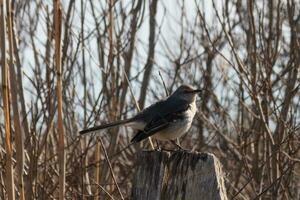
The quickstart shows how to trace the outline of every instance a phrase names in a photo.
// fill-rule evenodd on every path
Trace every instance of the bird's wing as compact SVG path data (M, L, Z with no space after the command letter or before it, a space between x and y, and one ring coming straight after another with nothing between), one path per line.
M131 141L131 142L135 143L143 140L144 139L149 137L160 131L165 129L173 122L180 119L183 119L184 115L184 111L186 111L189 107L189 105L187 104L178 108L172 112L167 112L163 113L163 115L159 113L147 124L143 130L138 131L138 132L133 138Z
M165 123L163 124L162 124L156 127L154 127L146 132L147 131L142 130L138 131L138 133L133 137L131 141L132 143L136 143L141 141L145 139L162 130L168 127L169 125L169 123Z
M189 103L184 100L176 99L172 99L168 98L157 102L146 108L135 116L136 117L133 117L134 120L141 121L145 122L147 124L157 120L157 118L162 118L174 112L176 112L187 109Z

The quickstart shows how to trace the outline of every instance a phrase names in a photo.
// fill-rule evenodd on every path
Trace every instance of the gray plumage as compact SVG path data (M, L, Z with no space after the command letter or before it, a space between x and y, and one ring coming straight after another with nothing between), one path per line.
M156 139L161 140L173 140L181 136L187 132L190 127L195 114L197 110L195 102L197 94L201 90L196 90L192 87L188 85L182 85L171 95L167 98L156 103L146 108L142 111L133 117L129 119L122 120L90 128L80 131L80 134L84 134L116 126L122 125L126 125L131 127L135 130L137 130L137 134L132 138L131 142L134 143L141 141L146 138L152 136Z

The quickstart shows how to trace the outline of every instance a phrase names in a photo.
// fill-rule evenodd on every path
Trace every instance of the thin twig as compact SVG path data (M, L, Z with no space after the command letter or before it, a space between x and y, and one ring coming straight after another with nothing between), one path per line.
M135 105L139 112L141 111L141 110L137 101L135 97L130 83L127 75L125 71L124 70L124 75L126 80L128 84L128 86L130 90L131 95L135 103ZM151 137L148 137L148 140L153 151L155 149L152 141Z
M114 182L117 188L122 200L124 200L124 198L117 182L113 171L112 166L108 157L107 152L105 148L101 138L99 138L100 143L105 156L107 162L109 166L110 172L112 176Z

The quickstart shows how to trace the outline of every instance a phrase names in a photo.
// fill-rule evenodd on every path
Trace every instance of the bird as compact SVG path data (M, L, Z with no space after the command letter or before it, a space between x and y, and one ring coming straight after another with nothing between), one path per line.
M174 140L184 135L190 128L194 117L197 111L196 102L197 94L201 92L201 89L196 89L190 85L184 84L177 88L170 96L155 103L146 108L132 117L130 118L117 121L85 129L78 132L82 135L83 134L95 132L101 130L118 126L123 125L128 126L137 131L135 135L131 140L131 143L137 143L151 136L153 138L160 141L170 141L174 142ZM179 145L175 143L177 146Z

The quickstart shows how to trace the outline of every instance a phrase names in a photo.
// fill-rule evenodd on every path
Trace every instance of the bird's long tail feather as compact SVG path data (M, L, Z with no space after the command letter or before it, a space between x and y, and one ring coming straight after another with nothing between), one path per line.
M82 130L78 133L83 134L84 134L93 132L104 129L113 127L126 124L132 121L133 120L132 118L130 119L120 120L115 122L104 124L97 126L96 126Z

